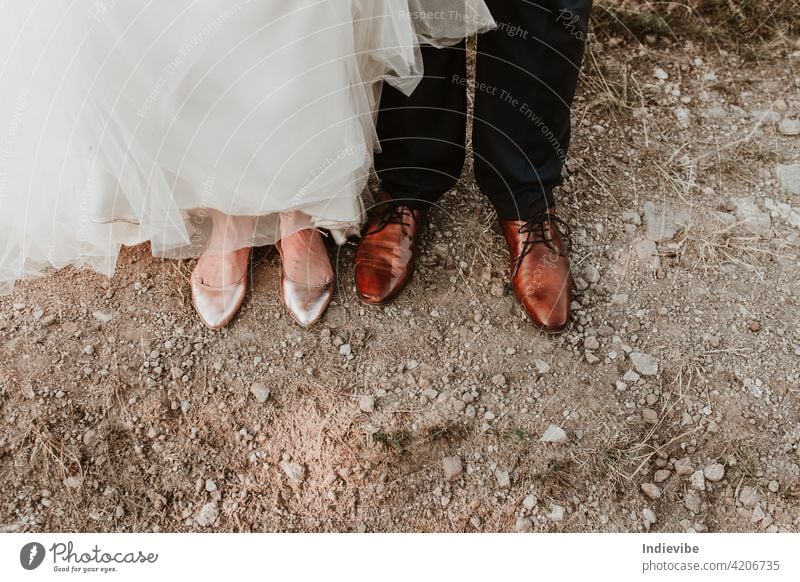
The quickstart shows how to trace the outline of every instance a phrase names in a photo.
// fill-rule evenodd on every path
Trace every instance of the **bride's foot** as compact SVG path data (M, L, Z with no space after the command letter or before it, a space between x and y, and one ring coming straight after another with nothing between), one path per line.
M333 295L334 272L320 234L317 230L304 229L283 238L276 245L281 252L282 262L282 300L292 318L301 325L307 327L312 325L321 319L330 302Z
M240 309L247 292L247 277L251 248L243 248L232 252L204 255L199 259L191 277L191 284L193 303L198 314L203 322L212 329L217 330L228 324Z

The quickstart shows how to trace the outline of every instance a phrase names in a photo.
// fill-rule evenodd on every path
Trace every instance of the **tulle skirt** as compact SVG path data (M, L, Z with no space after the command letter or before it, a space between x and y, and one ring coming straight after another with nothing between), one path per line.
M212 219L227 216L226 248L267 245L303 227L329 230L339 243L359 229L364 217L363 192L376 145L375 114L382 79L410 94L422 74L419 42L448 44L495 25L481 0L169 0L66 0L56 3L39 0L5 0L0 21L0 292L8 292L16 280L41 275L68 265L88 266L110 276L122 246L149 241L154 255L186 258L207 252Z

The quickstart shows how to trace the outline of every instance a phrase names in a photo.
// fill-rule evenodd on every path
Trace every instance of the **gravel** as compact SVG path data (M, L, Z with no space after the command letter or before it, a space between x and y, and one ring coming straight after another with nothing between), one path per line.
M723 465L719 463L714 463L704 468L704 475L705 479L709 481L716 482L720 481L724 478L725 474L725 469Z
M266 402L269 398L271 393L269 388L268 388L262 383L257 382L253 383L250 389L250 393L256 398L257 402L262 403Z
M279 464L281 468L290 480L296 483L302 483L306 477L306 468L301 464L287 461L283 461Z
M563 521L565 517L566 511L564 507L560 505L553 504L547 516L551 521L558 523Z
M362 412L369 413L373 413L375 409L375 398L369 395L365 395L360 398L359 403L359 407Z
M451 482L458 480L463 474L463 467L461 458L458 456L451 456L443 459L443 468L446 481Z
M659 367L657 359L650 354L639 352L632 352L629 357L636 371L643 376L654 376L658 374Z
M210 527L217 521L219 514L218 506L216 502L209 502L202 506L195 516L195 520L198 525L202 527Z
M705 491L706 487L704 472L702 470L698 470L691 474L690 483L693 488L699 491Z
M644 494L651 499L659 499L662 494L661 488L653 483L644 483L641 485L641 489Z
M550 424L541 437L541 441L547 443L563 443L567 442L568 438L566 432L560 427L554 424Z
M674 463L675 472L680 476L685 476L690 475L695 471L690 458L686 457L676 461Z

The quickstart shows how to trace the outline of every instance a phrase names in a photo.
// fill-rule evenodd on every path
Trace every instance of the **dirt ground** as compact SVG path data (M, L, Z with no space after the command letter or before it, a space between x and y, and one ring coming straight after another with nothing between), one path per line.
M419 268L408 290L387 308L365 308L353 294L353 245L330 250L338 265L338 295L323 322L307 332L295 326L280 305L277 256L262 248L252 270L252 292L236 322L218 334L203 328L189 303L188 279L193 263L155 260L145 246L125 250L113 279L72 269L20 285L0 303L0 531L606 531L800 531L800 191L791 164L800 164L800 42L790 36L759 52L724 49L714 43L610 32L593 37L575 109L575 132L559 208L573 226L573 270L578 283L573 326L560 337L545 336L530 326L506 288L507 256L493 211L477 190L467 167L462 185L433 212Z

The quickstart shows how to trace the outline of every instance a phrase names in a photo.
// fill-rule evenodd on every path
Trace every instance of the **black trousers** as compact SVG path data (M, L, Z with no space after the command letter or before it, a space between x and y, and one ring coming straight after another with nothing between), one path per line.
M479 37L473 139L475 176L479 186L495 206L501 219L522 221L554 205L553 190L559 183L570 140L570 111L582 62L592 0L486 0L499 28ZM423 47L425 78L410 98L388 85L384 87L377 127L382 149L374 164L384 190L395 199L401 199L414 208L428 207L456 185L463 168L466 152L467 80L465 43L447 49Z

